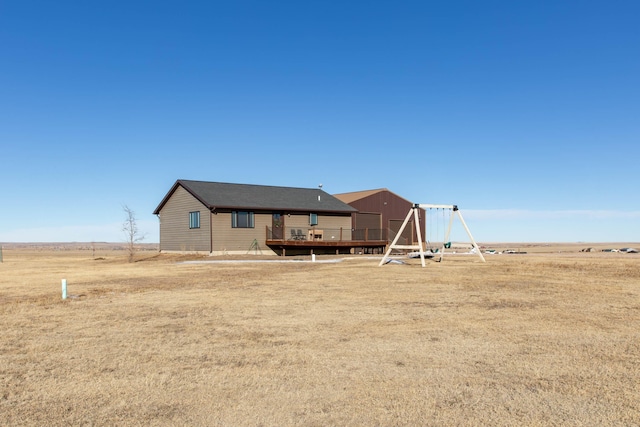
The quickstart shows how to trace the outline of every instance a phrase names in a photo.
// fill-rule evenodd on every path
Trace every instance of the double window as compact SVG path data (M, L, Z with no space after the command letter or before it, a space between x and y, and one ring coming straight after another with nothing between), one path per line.
M232 228L254 228L254 213L246 211L232 211L231 219L232 221Z
M189 228L191 229L195 229L200 228L200 213L199 211L195 211L193 212L189 212Z

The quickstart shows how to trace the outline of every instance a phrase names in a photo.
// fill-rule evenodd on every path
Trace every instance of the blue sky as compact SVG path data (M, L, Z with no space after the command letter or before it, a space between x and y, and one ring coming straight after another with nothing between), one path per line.
M322 186L329 194L384 187L416 203L458 204L477 241L596 241L640 242L640 199L638 195L640 142L640 3L633 1L339 1L122 1L102 2L26 0L0 3L0 168L3 185L0 214L0 242L33 241L122 241L123 204L134 210L148 242L158 242L158 222L152 212L177 178L300 187Z

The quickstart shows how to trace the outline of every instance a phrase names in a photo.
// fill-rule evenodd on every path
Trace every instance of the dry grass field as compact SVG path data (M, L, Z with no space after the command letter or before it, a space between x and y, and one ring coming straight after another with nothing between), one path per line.
M337 262L268 262L182 263L187 260L228 260L219 258L140 253L135 263L126 263L126 253L112 250L61 250L5 247L0 268L0 421L1 425L244 426L550 425L627 426L640 423L640 254L581 252L579 247L521 245L522 255L489 255L485 264L476 257L452 256L420 268L419 260L376 267L380 258L354 257ZM61 279L67 279L69 299L61 300Z

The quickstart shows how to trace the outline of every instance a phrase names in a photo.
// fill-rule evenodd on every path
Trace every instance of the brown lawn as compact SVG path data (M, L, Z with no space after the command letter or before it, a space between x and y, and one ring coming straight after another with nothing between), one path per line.
M452 256L421 268L417 259L405 265L376 266L380 258L354 257L335 263L179 263L186 260L220 260L225 258L140 253L136 263L127 263L125 252L106 250L5 249L0 267L0 419L3 425L106 425L301 426L482 425L640 425L640 254L578 252L584 245L571 247L519 245L526 255L487 255L484 265L476 257ZM61 300L61 279L67 279L69 299Z

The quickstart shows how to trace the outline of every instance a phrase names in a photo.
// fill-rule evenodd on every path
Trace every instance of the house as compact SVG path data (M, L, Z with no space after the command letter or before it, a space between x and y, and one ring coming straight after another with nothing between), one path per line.
M381 244L380 240L352 241L352 217L357 209L318 188L298 188L185 180L177 180L155 210L160 222L160 252L204 252L212 255L237 254L289 255L303 253L352 253L354 245L367 247Z
M371 239L377 239L390 243L395 237L412 207L413 203L392 192L385 188L337 194L333 195L338 199L356 209L352 214L352 229L356 230L354 238ZM409 245L417 243L416 227L412 218L404 231L400 243ZM425 230L425 210L420 209L420 224L421 236L424 242ZM362 248L362 252L384 253L384 248L370 248ZM356 235L361 232L364 235Z

